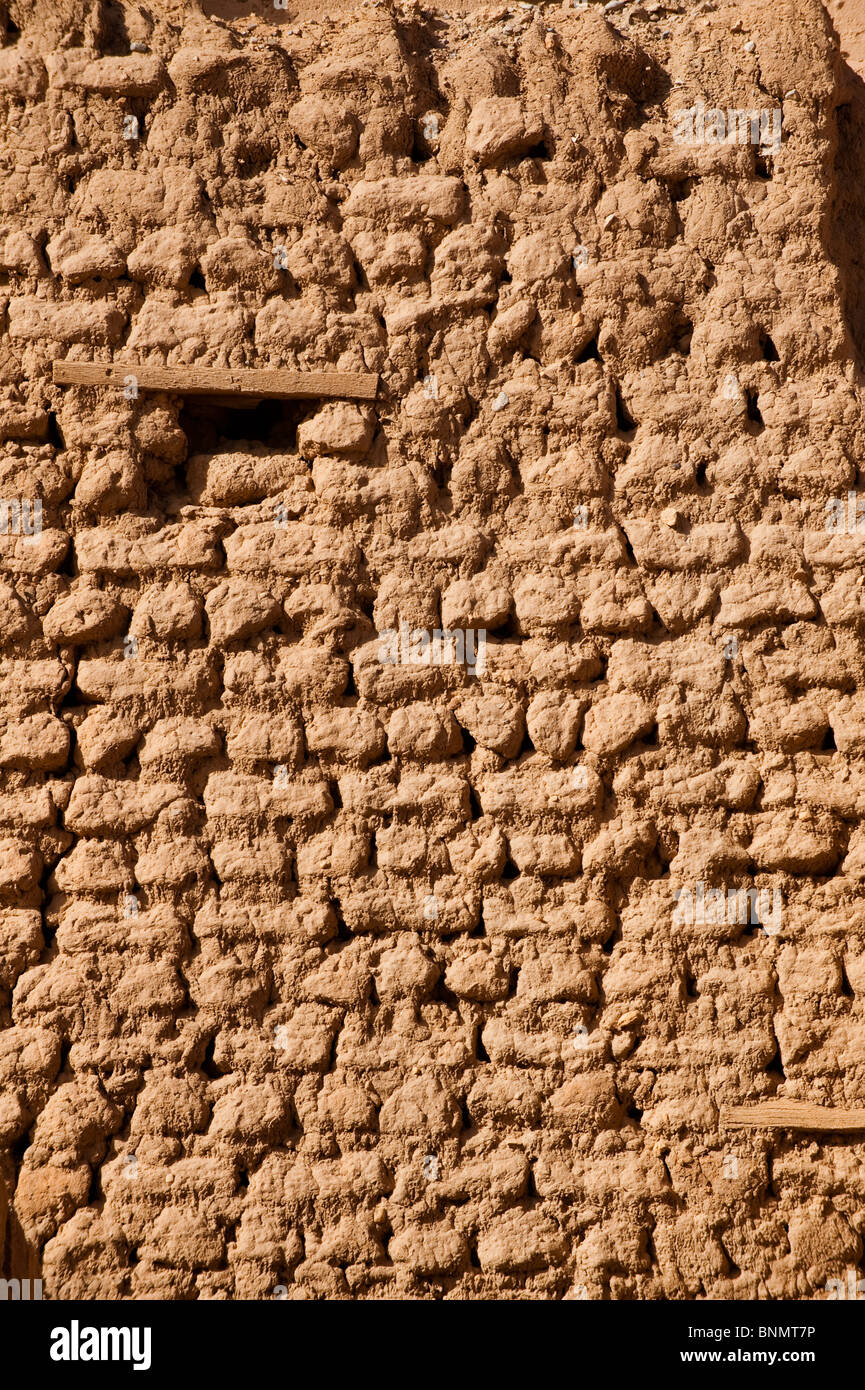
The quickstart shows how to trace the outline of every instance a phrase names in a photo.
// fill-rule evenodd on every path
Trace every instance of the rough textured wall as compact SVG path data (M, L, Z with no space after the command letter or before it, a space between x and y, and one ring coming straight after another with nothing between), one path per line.
M859 301L858 251L837 239L836 201L854 227L835 110L845 91L836 39L817 0L692 3L491 8L463 17L366 5L344 18L225 22L176 6L13 0L0 57L1 496L43 504L39 535L1 535L0 1240L6 1275L43 1275L47 1297L812 1298L860 1258L865 1151L857 1136L726 1129L719 1108L780 1097L838 1107L863 1100L865 810L864 538L855 524L864 417L847 316ZM52 359L378 371L377 404L249 402L53 386ZM784 112L781 143L677 142L676 114L702 98L709 109ZM473 632L480 660L428 661L434 631Z

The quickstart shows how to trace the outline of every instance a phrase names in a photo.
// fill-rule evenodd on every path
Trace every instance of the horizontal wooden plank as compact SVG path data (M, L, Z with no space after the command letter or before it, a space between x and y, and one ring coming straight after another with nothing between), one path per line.
M817 1132L846 1132L865 1131L865 1108L827 1108L812 1103L790 1100L772 1100L750 1106L722 1107L720 1113L721 1126L727 1128L776 1128Z
M129 377L134 377L139 389L186 394L249 396L292 399L343 398L373 400L378 392L378 374L331 371L304 371L182 367L165 367L132 363L90 363L62 360L53 362L53 381L60 385L103 386L124 387Z

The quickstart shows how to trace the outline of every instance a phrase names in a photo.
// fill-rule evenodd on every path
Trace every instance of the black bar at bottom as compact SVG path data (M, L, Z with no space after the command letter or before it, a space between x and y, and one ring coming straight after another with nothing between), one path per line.
M406 1376L419 1373L424 1384L438 1375L451 1380L470 1374L502 1374L510 1388L530 1366L533 1380L559 1366L570 1382L606 1375L670 1373L698 1383L712 1366L728 1373L758 1366L768 1383L794 1369L822 1377L848 1368L859 1350L864 1312L851 1304L865 1301L865 1293L844 1288L832 1300L752 1303L692 1302L606 1302L523 1300L480 1302L365 1300L361 1301L175 1302L0 1302L0 1331L7 1356L13 1344L42 1384L132 1374L136 1378L193 1376L197 1385L211 1373L220 1388L236 1375L296 1383L299 1378L333 1382L335 1376L405 1382Z

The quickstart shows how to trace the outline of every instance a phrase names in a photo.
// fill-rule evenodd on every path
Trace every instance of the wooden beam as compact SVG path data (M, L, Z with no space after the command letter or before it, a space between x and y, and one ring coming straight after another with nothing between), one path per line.
M772 1128L831 1133L865 1131L865 1108L832 1108L824 1107L808 1102L782 1099L768 1101L750 1106L722 1107L720 1111L720 1122L722 1127L751 1129Z
M169 392L188 395L194 394L265 397L291 399L343 398L374 400L378 389L378 375L373 373L326 371L305 371L211 368L199 367L165 367L132 363L91 363L63 360L53 362L53 380L55 384L64 385L124 387L129 377L134 377L139 389Z

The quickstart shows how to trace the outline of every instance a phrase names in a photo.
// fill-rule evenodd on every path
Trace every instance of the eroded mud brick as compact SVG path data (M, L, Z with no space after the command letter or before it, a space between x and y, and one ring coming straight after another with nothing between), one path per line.
M148 5L10 0L0 15L0 810L0 1276L37 1277L49 1299L820 1299L861 1259L865 1175L865 648L865 420L859 367L865 341L863 119L856 82L819 0L753 0L742 10L677 1L493 6L256 7L155 0Z

